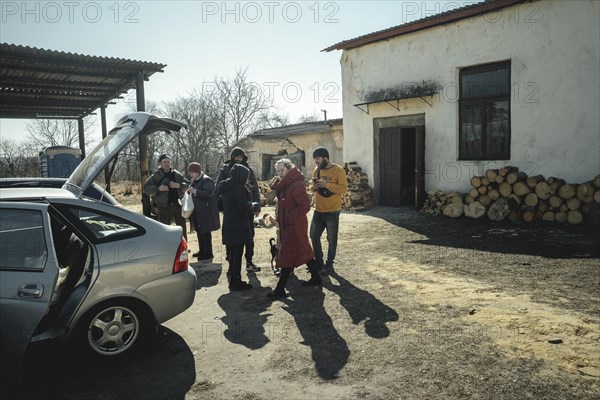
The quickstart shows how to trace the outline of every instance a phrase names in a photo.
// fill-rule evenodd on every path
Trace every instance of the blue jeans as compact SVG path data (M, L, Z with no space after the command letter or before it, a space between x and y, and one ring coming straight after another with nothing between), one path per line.
M311 222L310 231L310 238L315 255L315 259L319 262L323 262L323 252L321 242L321 236L324 230L327 229L327 238L328 244L327 261L333 262L336 254L339 226L339 221L340 211L334 212L322 212L314 211L313 217Z

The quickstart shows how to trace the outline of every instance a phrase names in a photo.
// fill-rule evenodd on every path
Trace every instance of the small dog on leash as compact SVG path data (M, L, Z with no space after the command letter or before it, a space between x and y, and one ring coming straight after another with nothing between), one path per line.
M279 245L278 241L274 238L270 238L269 242L270 246L271 260L271 268L275 276L279 276L280 272L280 268L275 267L275 259L277 256L279 252Z

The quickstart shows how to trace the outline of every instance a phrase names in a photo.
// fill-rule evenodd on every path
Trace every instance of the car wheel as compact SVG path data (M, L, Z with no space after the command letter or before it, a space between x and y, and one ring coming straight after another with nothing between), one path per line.
M142 335L142 327L144 326L143 313L139 311L139 308L131 305L126 306L118 304L108 304L97 308L91 312L82 327L83 342L94 352L103 356L112 356L124 353L133 347L139 342Z

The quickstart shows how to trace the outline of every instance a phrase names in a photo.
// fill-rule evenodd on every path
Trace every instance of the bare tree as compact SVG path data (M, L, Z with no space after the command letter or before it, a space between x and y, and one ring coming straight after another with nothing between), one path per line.
M304 114L299 117L296 123L316 122L322 120L322 117L316 112L311 113L313 114Z
M39 159L37 150L35 145L30 142L19 142L9 139L0 139L0 177L14 177L39 176Z
M202 93L201 91L196 90L186 97L180 97L172 102L166 104L166 112L169 117L176 119L186 124L186 127L179 132L174 132L170 134L172 148L170 152L175 164L184 168L191 161L197 161L204 165L205 172L210 173L212 169L216 169L216 165L221 160L215 160L215 155L220 153L218 138L214 133L218 131L219 121L219 116L215 109L215 103L212 98L213 94Z
M273 128L283 126L289 124L289 119L288 115L278 113L274 111L263 111L257 119L257 124L255 128L256 130L263 129Z
M79 147L79 133L77 120L38 119L36 119L26 124L26 128L29 133L29 139L41 148L52 146L58 146ZM84 119L84 132L88 132L95 124L95 118L88 117ZM86 134L85 141L85 147L92 147L98 140Z
M255 83L249 81L247 77L247 68L243 69L238 69L233 79L215 78L215 82L216 90L214 100L215 109L217 113L218 131L220 143L223 147L228 148L253 131L257 126L260 115L270 110L273 106L267 95L261 87Z

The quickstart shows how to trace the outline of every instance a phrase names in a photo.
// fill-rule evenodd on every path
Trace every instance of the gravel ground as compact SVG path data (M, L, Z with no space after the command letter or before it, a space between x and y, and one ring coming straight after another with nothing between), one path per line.
M51 348L44 354L59 368L31 375L39 384L23 388L18 398L101 399L403 399L594 399L600 391L599 329L600 237L598 227L566 227L542 224L512 226L483 220L453 219L419 214L410 209L376 208L363 213L342 213L339 248L334 270L326 271L323 288L303 288L299 282L309 278L305 268L298 268L289 283L290 296L283 301L269 302L265 296L277 282L270 271L268 239L276 234L273 228L256 229L256 260L264 269L247 277L254 287L251 291L229 293L218 232L213 240L218 254L212 265L192 264L198 275L196 303L186 312L162 325L160 338L137 353L113 362L91 362L71 353L68 347ZM190 248L197 250L197 241L190 235Z

